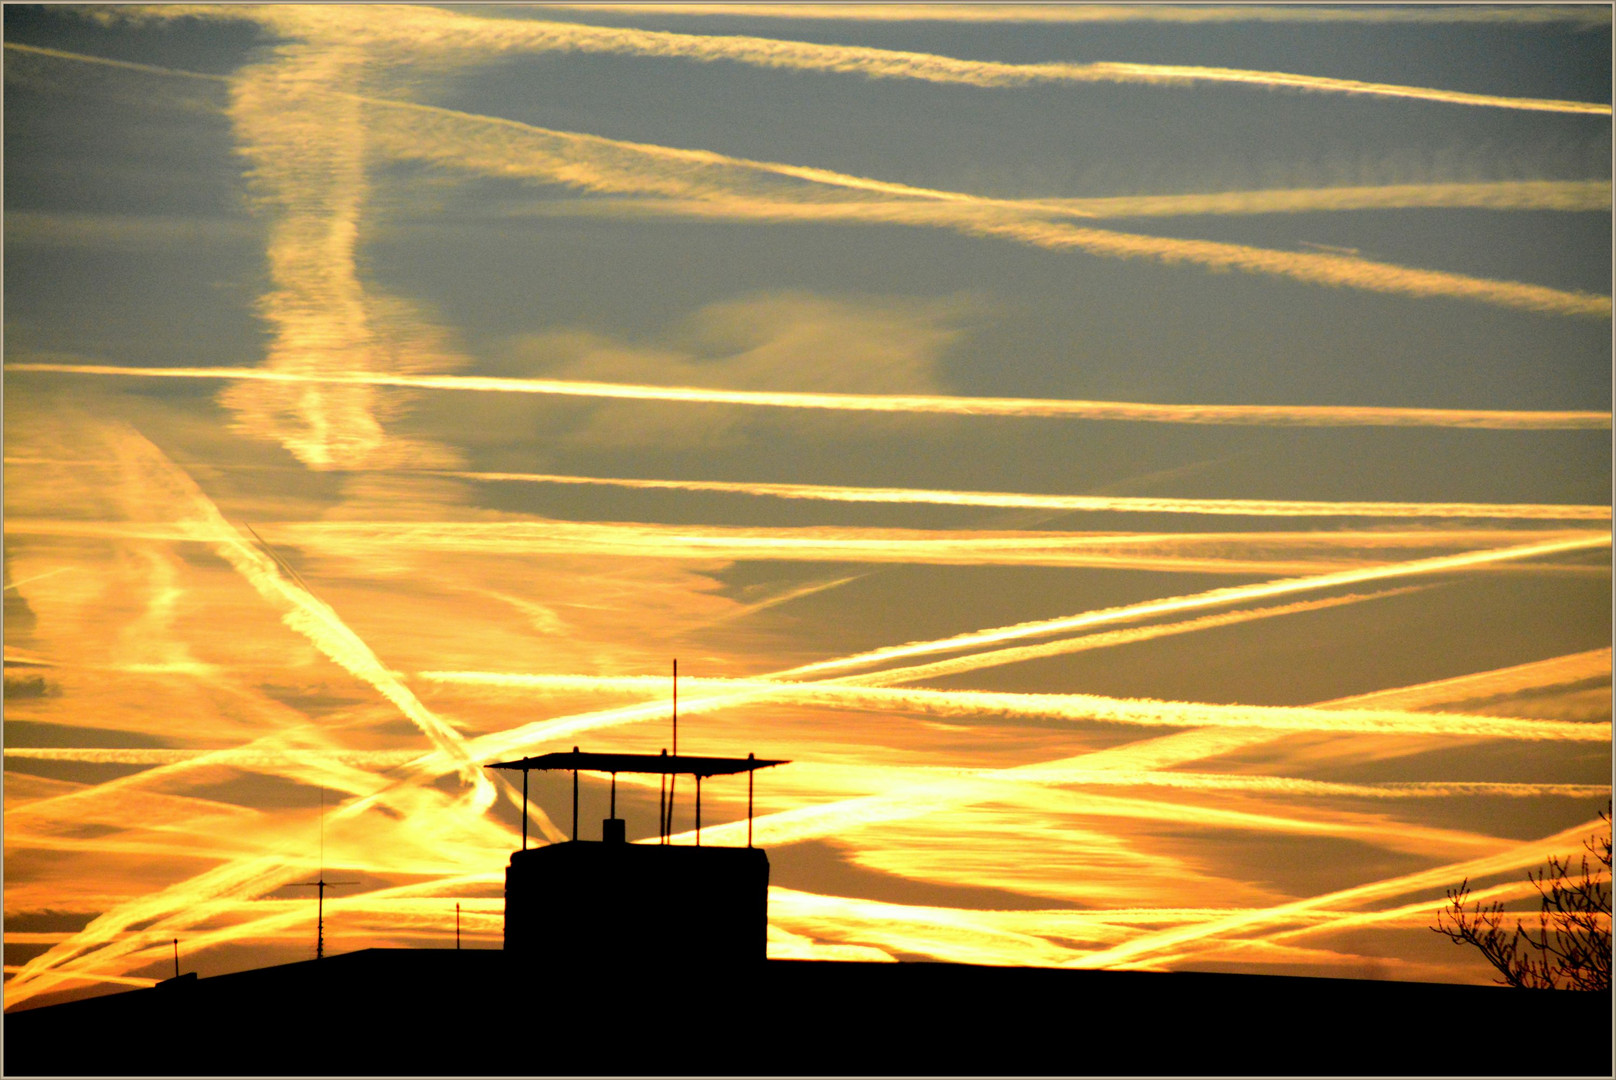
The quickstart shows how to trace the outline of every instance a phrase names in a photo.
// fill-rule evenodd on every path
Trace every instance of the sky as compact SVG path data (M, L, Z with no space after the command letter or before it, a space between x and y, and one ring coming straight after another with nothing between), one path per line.
M510 6L10 7L4 9L4 940L7 1007L148 985L181 967L205 976L314 956L316 878L327 876L326 951L453 945L500 947L504 866L523 835L521 785L487 763L563 749L654 753L671 743L671 664L678 659L681 752L790 759L757 775L754 837L771 858L769 956L1489 982L1485 962L1430 930L1450 888L1535 911L1526 873L1590 835L1611 793L1611 31L1609 7ZM704 784L703 844L745 843L745 782ZM534 773L528 831L538 843L570 833L570 776ZM625 774L616 797L631 840L656 836L655 791ZM583 775L580 836L598 839L608 779ZM690 794L681 788L675 841L693 842Z

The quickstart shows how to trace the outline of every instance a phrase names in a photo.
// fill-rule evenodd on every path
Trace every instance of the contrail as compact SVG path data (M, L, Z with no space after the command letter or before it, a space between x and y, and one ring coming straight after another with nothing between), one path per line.
M1022 782L1057 785L1165 787L1201 791L1233 791L1263 794L1384 799L1469 797L1539 798L1544 797L1592 798L1608 793L1608 785L1561 783L1469 781L1422 781L1351 784L1279 776L1156 770L1116 770L1051 765L1023 767ZM362 767L385 768L402 765L419 756L417 751L210 751L190 749L133 749L6 747L3 756L11 759L134 765L184 763L210 754L216 763L242 767L294 765L329 760ZM653 690L651 683L666 684L661 677L508 676L500 684L542 688L591 689L591 679L607 684L606 689ZM690 679L686 680L698 689L771 690L762 680ZM428 673L422 675L438 681L474 684L489 678L486 673ZM218 804L221 809L236 809L226 804Z
M1095 611L1069 617L964 634L935 641L889 647L834 660L817 662L775 673L774 678L792 678L832 670L868 666L885 661L1002 642L1183 611L1370 580L1420 575L1608 545L1609 537L1525 545L1401 563L1355 571L1212 590L1208 592ZM537 722L479 737L469 743L473 756L490 761L518 751L537 740L550 741L569 739L585 731L665 716L665 705L656 702ZM739 706L755 699L743 694L681 701L681 707L691 711ZM435 759L430 755L417 760L416 769L434 769Z
M529 178L602 193L668 195L705 200L731 212L759 203L736 179L786 177L839 188L873 190L872 181L833 172L648 144L622 142L422 106L421 119L392 129L378 124L372 135L393 156L479 174ZM1290 252L1226 243L1078 228L1038 219L1072 210L917 188L915 206L892 208L885 218L896 223L945 227L969 235L1009 240L1049 250L1079 250L1095 256L1138 258L1283 277L1318 284L1417 297L1463 299L1546 313L1608 317L1611 298L1587 293L1417 269L1336 254ZM826 214L823 205L794 198L774 201L771 213L802 213L810 219Z
M410 111L417 119L398 131L376 126L366 132L373 149L403 159L423 160L449 168L501 176L522 176L592 190L733 199L734 191L721 175L726 170L787 177L849 189L904 194L958 205L915 217L913 211L893 220L943 225L971 235L1002 238L1051 250L1080 250L1091 255L1140 258L1273 275L1325 285L1412 296L1458 298L1547 313L1605 318L1611 313L1611 298L1586 293L1409 268L1336 254L1285 252L1233 244L1072 228L1053 223L1023 220L1036 209L1014 200L999 200L899 185L812 168L731 158L710 152L682 150L538 128L513 121L412 103L327 91L332 96L385 109ZM481 133L499 132L501 141L472 144L459 131L470 123ZM344 30L344 41L378 25L375 20ZM716 170L720 175L696 182L688 173ZM53 54L96 62L94 57ZM509 145L513 138L525 141L520 148Z
M1286 919L1305 925L1259 937L1229 940L1215 939L1205 947L1196 948L1194 942L1186 950L1156 956L1154 961L1164 965L1204 956L1208 952L1237 952L1243 947L1290 941L1300 937L1340 932L1366 926L1404 925L1419 929L1429 928L1437 911L1446 908L1449 901L1445 897L1414 902L1391 908L1365 912L1302 912ZM1487 904L1538 895L1529 881L1516 881L1471 891L1470 897L1473 902ZM1219 912L1204 921L1227 917L1231 912Z
M455 391L510 393L829 410L985 416L1006 416L1205 424L1321 427L1354 426L1436 427L1526 430L1610 429L1612 420L1610 412L1574 411L1465 410L1355 406L1180 405L1052 399L764 391L642 385L569 380L459 375L433 375L353 371L316 373L237 367L131 367L114 365L26 362L5 364L5 371L141 378L181 378L304 384L368 385Z
M1238 575L1319 574L1382 566L1381 552L1464 547L1522 541L1601 537L1609 534L1567 529L1443 529L1177 533L1092 531L1086 532L811 526L801 527L689 526L636 522L577 522L540 520L500 522L289 522L263 526L283 542L328 553L371 553L393 550L567 556L596 555L663 560L718 561L824 561L869 564L1098 567ZM4 521L5 534L211 544L229 542L233 534L169 524L113 523L12 517ZM1584 567L1592 573L1604 573L1604 567Z
M1380 703L1395 700L1395 707L1412 709L1460 701L1474 701L1517 694L1525 690L1602 679L1609 682L1612 672L1612 647L1605 647L1550 659L1384 691L1373 692L1335 700L1331 705L1355 707L1377 707Z
M838 221L947 228L966 235L1001 239L1053 251L1078 251L1098 257L1145 258L1169 265L1184 263L1208 268L1282 277L1318 285L1421 298L1459 299L1542 313L1603 318L1610 316L1610 298L1597 294L1376 262L1350 253L1289 251L1236 244L1073 227L1042 219L1077 213L1040 203L1025 203L1008 213L990 205L879 201L793 202L772 198L710 196L704 200L634 202L616 199L577 204L576 210L606 215L641 213L783 223ZM439 165L474 170L499 168L445 151L429 158ZM586 184L573 177L566 180L586 189L643 188L651 185L609 185L594 177ZM426 155L424 143L414 151L400 147L400 156Z
M930 490L782 483L611 478L567 475L445 470L431 474L484 482L514 482L622 487L631 489L702 491L791 499L864 503L940 505L1073 511L1291 517L1453 518L1610 521L1611 507L1598 505L1305 501L1281 500L1024 494L1004 492Z
M864 22L927 22L1068 24L1147 22L1202 24L1240 22L1401 24L1569 23L1591 28L1610 27L1610 15L1599 5L1504 5L1383 7L1379 6L1231 5L1004 4L980 3L958 4L837 4L681 3L677 5L637 3L547 3L536 6L546 9L687 17L706 16Z
M161 466L170 486L189 502L193 516L185 526L195 530L268 601L283 612L283 620L344 669L376 689L425 734L439 752L459 761L462 780L491 803L494 789L483 771L466 753L465 741L459 732L423 705L329 606L287 580L272 560L240 536L195 483L168 463L157 448L138 435L130 434L129 445L139 461L152 467Z
M1205 193L1070 198L1054 197L993 201L1038 216L1074 216L1092 220L1202 216L1237 216L1389 209L1551 210L1565 212L1610 212L1613 185L1601 180L1560 181L1515 180L1483 182L1447 182L1224 191ZM905 221L920 224L941 220L934 207L901 198L813 203L786 203L771 199L717 202L694 199L621 197L610 199L560 199L532 202L510 212L518 214L591 216L692 216L740 220Z
M774 673L773 678L788 679L834 670L869 666L882 662L1134 620L1165 614L1400 576L1418 576L1610 545L1609 536L1502 548L1297 579L1283 579L1093 611L1058 619L1030 622L931 641L883 648L836 659L812 663ZM655 702L534 722L470 740L469 750L478 760L494 760L522 750L536 741L551 742L573 738L582 732L666 716L664 703ZM740 706L756 699L744 694L681 701L681 709L702 710ZM430 771L439 765L434 755L426 755L416 761L414 769Z
M29 584L76 569L76 567L62 567L57 569L34 575L28 578L6 584L4 590L16 589Z
M1577 212L1610 211L1612 202L1612 185L1608 180L1577 181L1514 181L1408 184L1234 191L1211 193L1037 200L1041 206L1064 207L1093 218L1243 215L1405 208L1459 208L1500 210L1539 209Z
M1391 578L1438 573L1579 550L1588 550L1610 546L1611 537L1604 535L1499 548L1349 570L1313 576L1216 589L1206 592L1093 611L1064 618L1030 622L933 641L888 647L837 659L800 666L782 674L793 676L848 667L865 666L894 659L989 644L1170 613Z
M1544 854L1577 846L1583 838L1604 825L1596 819L1545 838L1515 845L1503 853L1470 859L1251 912L1244 912L1197 926L1146 935L1110 949L1093 953L1073 962L1071 966L1085 968L1105 967L1138 960L1141 956L1232 931L1282 924L1295 914L1311 912L1321 908L1360 903L1419 890L1444 887L1461 878L1505 872L1538 865L1544 860Z
M154 978L87 973L64 975L60 981L67 982L103 983L121 986L144 988L154 986L159 980ZM3 971L8 974L18 974L24 970L24 965L6 964ZM8 942L16 940L10 932L5 936Z
M408 763L419 756L419 750L361 750L257 749L250 746L212 750L168 748L49 748L8 746L3 749L6 757L35 760L77 761L91 763L137 765L163 765L184 763L206 758L206 764L245 767L276 767L333 763L368 769L385 769Z
M911 682L976 671L989 667L1156 639L1163 637L1238 624L1254 620L1324 609L1411 592L1427 586L1407 586L1369 594L1355 594L1219 613L1171 623L1159 623L1117 630L1101 631L1034 645L1001 647L938 661L882 669L878 671L823 680L827 683L851 682L857 685L880 686Z
M471 17L426 9L389 9L387 19L366 18L358 24L352 14L317 8L246 7L223 10L179 5L157 13L251 19L310 41L410 48L441 58L459 49L495 55L517 52L574 52L675 58L701 62L727 61L770 69L826 72L992 88L1054 83L1173 84L1211 82L1426 101L1446 104L1604 116L1612 114L1610 104L1484 94L1280 72L1194 66L1118 62L1014 64L887 49L741 36L709 36L559 22Z
M1356 594L1215 614L1173 623L1162 623L1111 631L1102 631L1035 645L993 649L939 661L904 666L822 680L817 685L888 686L965 673L1003 665L1150 640L1261 619L1339 606L1411 592L1424 586L1411 586L1364 595ZM417 676L430 681L489 687L594 691L652 691L659 700L665 683L660 677L539 675L486 672L422 671ZM739 692L733 681L690 679L690 684ZM767 684L787 686L795 684L778 680L752 681L766 691Z
M1001 236L1052 249L1075 249L1091 254L1125 258L1148 257L1168 262L1184 261L1216 269L1234 269L1276 275L1317 284L1350 287L1375 292L1431 298L1465 299L1529 311L1606 318L1611 314L1611 297L1436 271L1422 270L1342 255L1280 251L1226 243L1121 233L1074 227L1052 222L1017 221L983 222L964 227L966 231L985 236Z
M1610 742L1611 726L1589 723L1384 710L1228 705L1138 699L1124 700L1081 694L1014 693L735 679L731 680L692 680L697 687L746 695L751 701L889 712L902 709L940 717L1000 716L1148 726L1260 728L1275 731L1332 731L1377 734L1421 734L1465 737ZM501 676L489 673L427 673L436 680L508 686L581 684L589 682L588 676L556 682L554 677ZM603 679L590 688L646 688L636 680ZM701 699L693 704L692 711L708 711Z

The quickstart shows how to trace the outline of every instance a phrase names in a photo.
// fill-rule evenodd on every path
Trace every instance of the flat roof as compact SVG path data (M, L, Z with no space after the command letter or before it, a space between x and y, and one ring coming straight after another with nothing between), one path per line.
M786 760L657 754L595 753L572 750L490 764L488 768L519 770L567 770L615 773L688 774L703 777L750 772L758 769L790 763Z

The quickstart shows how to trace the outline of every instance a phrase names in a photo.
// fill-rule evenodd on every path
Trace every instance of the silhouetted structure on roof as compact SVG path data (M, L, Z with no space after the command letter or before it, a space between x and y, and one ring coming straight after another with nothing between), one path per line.
M752 773L787 761L748 758L579 752L574 750L498 763L489 767L523 772L524 849L512 854L506 873L505 949L557 961L629 964L693 963L711 967L761 963L766 959L768 863L765 853L751 845ZM573 813L571 841L526 849L528 771L568 770L573 772ZM744 773L748 776L748 844L744 847L701 847L701 783L704 778ZM663 779L656 844L627 844L626 821L616 816L616 776L620 773L659 774ZM578 773L595 772L611 774L611 807L598 842L578 838ZM696 778L694 845L671 844L672 790L667 781L682 774Z

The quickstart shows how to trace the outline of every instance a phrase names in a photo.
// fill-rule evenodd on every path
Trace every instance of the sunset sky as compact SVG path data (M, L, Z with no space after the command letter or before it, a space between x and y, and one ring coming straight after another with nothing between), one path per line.
M326 950L453 945L457 902L468 947L500 946L505 862L521 838L521 782L484 764L554 750L654 752L669 745L670 661L679 659L681 752L791 759L757 776L756 840L770 852L770 956L1490 981L1485 962L1428 930L1450 887L1535 910L1525 872L1591 833L1611 786L1611 32L1610 7L290 7L5 8L4 922L6 1006L151 984L181 968L209 975L313 957L316 876L355 882L326 893ZM704 784L703 843L745 843L745 780ZM533 775L532 836L559 840L570 827L570 776ZM656 789L618 778L630 839L655 835ZM598 838L607 780L583 777L582 836Z

